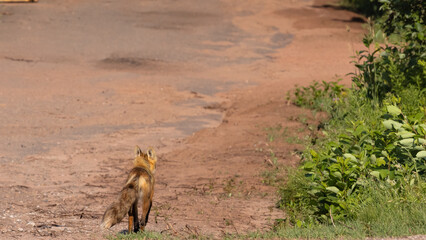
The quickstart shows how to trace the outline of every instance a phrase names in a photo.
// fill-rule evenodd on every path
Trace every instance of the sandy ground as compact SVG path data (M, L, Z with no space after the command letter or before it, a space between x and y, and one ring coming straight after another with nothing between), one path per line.
M283 141L268 142L265 128L280 125L294 133L304 125L296 119L310 115L305 111L285 103L286 92L296 85L305 85L314 80L334 80L339 76L350 82L345 74L354 70L349 62L362 37L361 17L334 7L328 1L292 0L156 0L131 0L125 1L42 0L33 4L0 4L0 196L0 239L40 239L49 238L70 239L99 239L127 228L125 221L108 231L101 231L98 226L104 210L117 196L130 169L135 145L156 147L159 153L155 198L147 229L184 237L194 234L204 234L219 238L225 234L270 229L276 218L285 218L285 213L275 207L277 199L276 189L263 183L262 172L270 169L270 152L274 150L279 164L295 165L298 160L294 153L302 148L296 144Z

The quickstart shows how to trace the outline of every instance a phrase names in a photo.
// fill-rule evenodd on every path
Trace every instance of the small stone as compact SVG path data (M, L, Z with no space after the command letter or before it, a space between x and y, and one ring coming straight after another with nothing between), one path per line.
M21 232L25 229L22 228L18 228L18 231Z

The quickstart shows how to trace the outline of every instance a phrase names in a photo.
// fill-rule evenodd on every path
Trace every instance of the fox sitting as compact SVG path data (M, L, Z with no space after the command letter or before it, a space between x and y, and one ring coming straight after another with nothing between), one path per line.
M150 212L154 191L154 186L155 180L154 175L156 167L157 158L154 149L150 148L144 154L138 146L136 146L135 151L136 156L133 162L134 166L129 174L124 188L121 190L119 199L108 207L103 216L101 226L102 228L107 229L120 222L128 212L129 219L128 226L128 232L132 232L132 226L134 232L138 232L141 228L143 232L148 221L148 217ZM138 220L138 204L141 200L142 212L140 223Z

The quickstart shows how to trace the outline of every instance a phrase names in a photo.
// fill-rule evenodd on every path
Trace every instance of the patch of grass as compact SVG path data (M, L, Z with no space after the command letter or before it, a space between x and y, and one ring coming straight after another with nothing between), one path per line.
M358 218L334 223L301 223L293 222L289 219L279 220L273 230L265 232L256 231L243 235L228 235L226 239L277 239L275 238L286 239L364 239L367 237L396 237L426 234L426 186L424 183L416 186L408 186L398 191L388 188L381 183L373 182L367 186L366 192L355 211L357 211ZM300 173L294 172L293 177L294 183L290 183L292 187L303 187L303 183L300 183L296 180L306 181L300 176L296 175ZM298 195L299 191L288 192ZM294 196L288 196L289 199Z
M145 231L143 232L142 232L126 234L119 233L119 234L107 236L107 239L112 240L124 240L143 239L177 239L177 238L167 234L163 234L153 231Z
M263 171L261 175L263 179L262 178L262 183L271 186L279 186L281 183L283 179L282 172L283 172L279 167L275 167L272 169L270 169Z
M272 142L277 139L281 139L288 135L288 129L287 127L283 128L281 124L277 124L276 126L264 128L267 134L267 138L269 142Z
M422 182L418 184L409 184L402 186L398 189L389 188L386 183L374 183L369 185L359 205L353 210L357 212L356 223L361 226L363 231L366 236L382 237L391 236L405 236L421 234L426 234L426 184Z

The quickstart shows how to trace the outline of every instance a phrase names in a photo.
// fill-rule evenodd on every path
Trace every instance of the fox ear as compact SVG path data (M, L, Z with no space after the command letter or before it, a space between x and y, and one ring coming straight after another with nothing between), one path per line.
M140 150L139 146L136 145L135 149L135 153L136 157L144 155L143 154L143 153L141 149Z
M150 147L150 148L147 149L147 156L152 159L156 158L155 150L154 149Z

